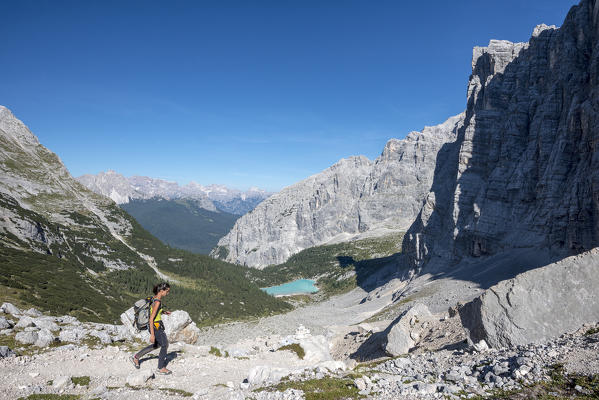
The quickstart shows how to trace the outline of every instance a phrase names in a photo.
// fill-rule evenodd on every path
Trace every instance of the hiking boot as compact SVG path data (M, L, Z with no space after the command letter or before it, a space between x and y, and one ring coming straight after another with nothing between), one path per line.
M140 369L140 367L139 360L134 356L136 355L133 355L129 357L130 360L133 364L136 369Z
M157 369L156 374L161 375L168 375L172 374L172 371L168 370L164 371L162 370L158 370Z

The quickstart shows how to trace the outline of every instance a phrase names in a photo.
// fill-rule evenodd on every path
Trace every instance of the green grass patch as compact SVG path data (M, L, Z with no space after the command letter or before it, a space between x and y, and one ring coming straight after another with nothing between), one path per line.
M79 377L71 377L71 380L74 385L87 386L89 386L90 382L90 377L88 376L81 376Z
M193 395L194 394L181 389L171 388L161 388L158 390L165 392L166 394L173 395L178 395L184 397L192 397Z
M284 391L290 388L303 391L306 400L330 400L353 399L360 399L366 397L360 394L352 379L331 377L326 377L321 379L315 379L303 381L286 381L274 386L261 389L268 391Z
M130 390L138 391L143 389L143 386L133 386L127 383L126 383L124 387Z
M587 331L583 334L587 336L592 335L598 333L599 333L599 327L594 327L596 328L591 328L587 330Z
M225 350L224 354L217 348L213 346L212 345L209 351L209 354L212 354L218 357L229 357L229 353L226 351Z
M299 359L303 360L305 356L305 350L302 348L300 344L296 343L292 343L281 347L276 350L279 351L283 351L287 350L292 352L296 354Z

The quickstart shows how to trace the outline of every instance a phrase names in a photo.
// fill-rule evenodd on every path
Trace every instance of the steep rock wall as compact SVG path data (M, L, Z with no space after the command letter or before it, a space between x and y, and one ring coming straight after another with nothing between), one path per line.
M572 8L560 29L543 25L536 28L529 43L512 43L505 41L491 41L488 47L474 49L465 122L455 143L445 146L449 155L445 164L439 161L432 188L416 221L406 235L403 246L410 254L416 266L427 265L445 269L451 259L454 263L465 257L491 254L518 247L546 248L567 255L591 249L598 244L599 168L599 86L598 3L594 0L583 0L579 5Z

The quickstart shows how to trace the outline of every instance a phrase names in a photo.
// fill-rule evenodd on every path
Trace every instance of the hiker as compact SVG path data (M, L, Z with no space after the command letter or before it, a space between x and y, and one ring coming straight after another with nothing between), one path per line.
M140 369L140 358L146 354L160 347L157 373L163 375L170 375L172 372L166 368L166 358L168 345L168 341L162 319L163 307L162 300L170 291L170 285L165 282L154 285L153 291L154 295L151 300L149 325L148 325L150 333L150 345L144 348L130 358L136 369ZM171 312L164 311L168 316Z

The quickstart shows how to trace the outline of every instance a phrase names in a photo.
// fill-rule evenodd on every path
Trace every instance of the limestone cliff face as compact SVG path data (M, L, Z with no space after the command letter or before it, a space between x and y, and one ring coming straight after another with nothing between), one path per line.
M219 245L212 254L231 262L257 267L284 262L292 255L306 248L333 241L349 240L358 235L382 235L390 232L405 231L413 221L421 207L423 199L430 189L438 151L444 144L455 140L457 128L462 125L463 113L435 127L427 127L421 132L412 132L403 140L392 139L386 145L381 155L373 162L362 156L344 159L322 172L284 189L261 203L252 211L239 219L231 231L219 241Z
M577 253L597 246L599 237L599 18L599 3L595 0L584 0L569 12L561 28L542 26L536 28L529 42L516 44L505 41L491 41L488 47L474 49L465 120L454 143L445 146L448 156L446 161L439 160L432 188L416 221L406 235L404 246L411 254L416 264L421 266L428 261L453 259L490 254L517 247L549 248L564 253Z

